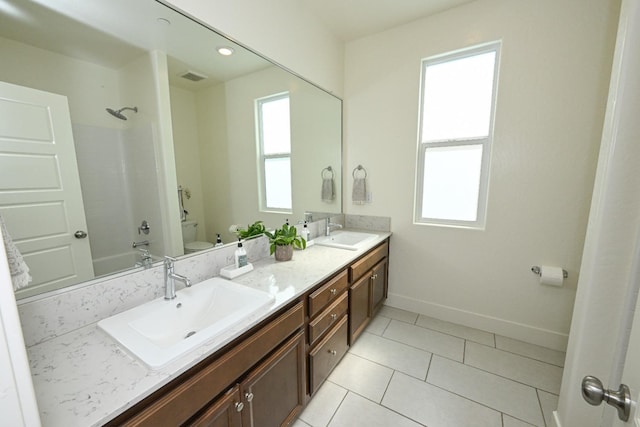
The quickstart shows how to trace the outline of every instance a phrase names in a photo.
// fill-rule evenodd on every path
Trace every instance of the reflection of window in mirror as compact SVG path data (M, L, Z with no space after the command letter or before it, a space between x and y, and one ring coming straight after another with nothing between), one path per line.
M291 159L291 143L289 93L284 93L261 98L256 101L257 144L259 155L261 172L259 185L261 210L266 211L291 212L292 208Z

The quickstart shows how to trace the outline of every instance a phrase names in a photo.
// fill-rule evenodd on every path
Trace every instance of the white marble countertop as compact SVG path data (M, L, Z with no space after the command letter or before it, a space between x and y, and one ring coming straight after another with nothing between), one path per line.
M232 281L271 293L277 298L271 307L252 316L211 343L189 353L159 370L151 370L136 358L130 355L94 323L31 347L28 350L35 390L43 426L100 426L131 407L248 330L313 287L340 270L391 235L387 232L376 232L379 237L357 251L345 250L314 245L303 251L295 251L292 261L276 262L273 257L264 258L254 263L254 270Z

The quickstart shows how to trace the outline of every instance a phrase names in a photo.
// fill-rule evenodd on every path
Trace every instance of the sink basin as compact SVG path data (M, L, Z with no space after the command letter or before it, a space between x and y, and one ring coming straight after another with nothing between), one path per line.
M208 343L246 318L273 303L275 298L270 294L241 285L219 277L215 277L179 291L175 299L167 301L162 297L98 322L98 327L107 333L152 369L158 369L198 346Z
M378 235L374 234L360 232L346 231L335 231L329 236L325 236L319 237L314 240L315 244L319 245L351 250L355 250L359 249L366 244L374 239L378 238Z

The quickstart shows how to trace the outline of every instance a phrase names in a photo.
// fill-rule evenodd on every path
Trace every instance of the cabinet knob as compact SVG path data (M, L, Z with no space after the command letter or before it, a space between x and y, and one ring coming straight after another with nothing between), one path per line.
M245 393L245 397L247 401L247 402L251 402L254 396L253 393L247 392L249 393Z
M337 292L337 290L335 289L331 289L330 291L331 295L335 295Z
M328 350L328 354L329 353L333 356L337 355L337 351L333 350Z
M236 402L235 404L235 408L237 412L241 412L243 410L244 406L245 405L241 402Z
M333 313L332 312L331 316L330 316L332 320L336 320L337 318L337 314Z

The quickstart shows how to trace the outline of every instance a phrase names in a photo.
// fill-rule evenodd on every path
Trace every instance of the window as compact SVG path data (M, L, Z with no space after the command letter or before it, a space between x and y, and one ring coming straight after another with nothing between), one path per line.
M484 228L487 202L488 172L492 134L500 42L488 44L426 59L422 61L420 115L415 212L415 222L420 223L480 228Z
M289 95L286 93L262 98L256 101L257 128L260 169L260 210L283 212L290 212L292 208L291 160L290 118Z

